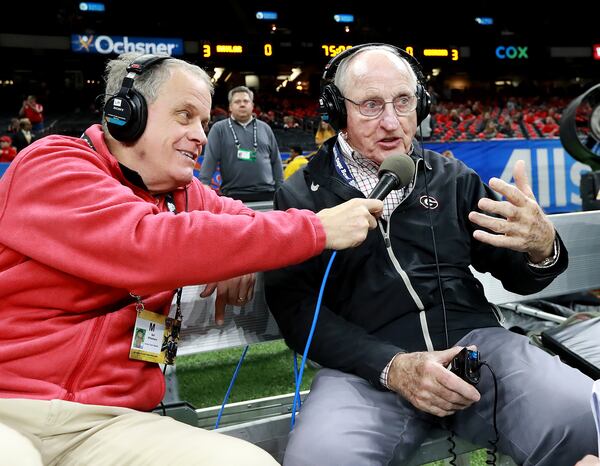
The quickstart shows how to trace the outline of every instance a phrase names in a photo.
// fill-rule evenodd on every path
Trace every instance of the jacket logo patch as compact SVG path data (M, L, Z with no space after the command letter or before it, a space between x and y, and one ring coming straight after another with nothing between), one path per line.
M420 202L422 206L428 209L432 209L432 210L437 208L439 204L437 200L431 196L421 196L420 198Z
M312 182L310 187L311 191L316 192L319 188L319 184L314 184L316 183Z

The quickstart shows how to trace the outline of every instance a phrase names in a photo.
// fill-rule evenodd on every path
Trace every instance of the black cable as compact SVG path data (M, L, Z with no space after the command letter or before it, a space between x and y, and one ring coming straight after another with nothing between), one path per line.
M497 379L491 367L487 363L486 361L482 361L480 365L488 368L492 376L494 384L494 403L493 420L493 424L495 435L495 440L489 440L488 442L492 447L486 450L486 454L488 455L488 459L486 459L486 464L491 465L496 465L496 461L497 445L499 441L499 432L497 426L497 412L498 392Z
M162 416L167 416L166 412L166 408L162 400L160 401L160 405L162 412ZM164 364L163 371L163 377L165 376L167 367L167 364Z
M446 348L450 348L449 342L446 307L441 279L441 275L438 256L435 233L431 213L431 209L427 208L433 246L434 255L436 267L438 287L439 290L443 314L445 336L446 342ZM428 189L427 172L427 164L424 155L424 150L422 131L422 129L419 125L419 133L421 150L422 152L421 157L423 161L423 168L426 194L428 201L430 197Z
M457 466L456 463L457 456L454 450L456 446L456 442L454 441L455 433L454 431L450 429L450 436L446 438L450 444L450 448L448 450L451 456L450 461L449 459L449 464L453 466Z
M499 441L499 433L497 425L497 412L498 392L497 379L493 371L486 361L482 361L479 367L486 366L489 370L492 376L494 384L494 394L493 417L493 425L495 436L495 440L487 440L491 447L486 449L486 453L488 457L485 462L488 465L496 466L497 456L497 445ZM451 428L446 425L444 426L451 432L447 439L450 444L448 451L452 457L449 462L452 466L456 466L456 462L457 456L454 450L456 446L456 442L454 441L455 433Z

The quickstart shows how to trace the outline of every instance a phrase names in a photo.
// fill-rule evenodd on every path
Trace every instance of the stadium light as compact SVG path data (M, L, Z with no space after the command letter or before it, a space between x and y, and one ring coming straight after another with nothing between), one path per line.
M494 21L492 17L475 17L475 21L479 24L481 25L488 26L493 25Z
M277 12L269 11L258 11L256 14L256 18L259 20L266 20L273 21L278 19L278 15Z
M350 14L336 14L335 16L334 14L334 19L336 22L343 23L353 23L354 21L354 15Z
M79 2L79 7L80 11L89 12L87 11L94 12L103 12L105 11L105 7L104 3L96 2L81 2L80 4Z

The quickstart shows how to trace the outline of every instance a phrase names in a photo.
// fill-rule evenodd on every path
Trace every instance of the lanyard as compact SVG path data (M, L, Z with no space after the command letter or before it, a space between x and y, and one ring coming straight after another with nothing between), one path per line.
M257 125L256 118L254 118L253 121L253 147L255 152L256 152L258 147L257 134ZM240 142L236 134L232 124L232 120L230 117L228 120L228 125L230 129L233 136L236 147L238 150L240 147Z
M355 180L350 171L344 160L344 158L339 149L338 143L335 143L333 150L334 162L334 166L340 176L349 184L353 185Z
M181 302L182 290L182 286L176 290L177 295L176 302L176 311L175 320L182 320ZM176 215L178 213L176 207L172 193L165 194L165 200L168 210ZM145 309L144 304L140 296L134 294L130 292L130 294L136 301L136 310L138 314ZM91 140L87 134L83 133L81 137L89 146L92 150L96 150ZM186 212L187 210L187 189L186 191Z
M182 321L181 301L182 291L182 287L176 288L176 309L175 320ZM170 212L176 215L178 213L175 205L174 198L172 193L167 193L165 196L165 202L167 207ZM130 294L136 301L136 311L139 313L144 310L144 304L141 297L130 292ZM187 190L186 192L186 212L187 210Z

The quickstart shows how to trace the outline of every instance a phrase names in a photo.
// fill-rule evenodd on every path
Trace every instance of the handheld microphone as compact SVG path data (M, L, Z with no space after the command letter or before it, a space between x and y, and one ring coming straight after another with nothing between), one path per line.
M379 181L369 195L368 199L376 199L383 200L391 191L406 187L412 181L415 171L415 164L411 158L405 154L393 154L386 158L382 163L378 172Z

